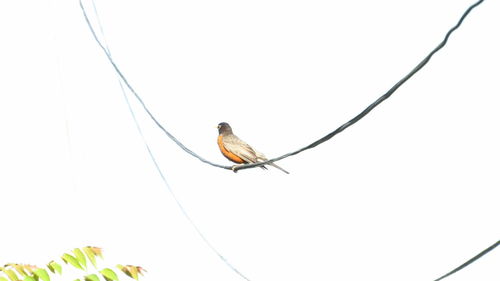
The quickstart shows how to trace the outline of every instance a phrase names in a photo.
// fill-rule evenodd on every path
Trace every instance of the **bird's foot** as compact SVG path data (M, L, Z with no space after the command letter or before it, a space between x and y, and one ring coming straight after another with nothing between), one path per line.
M239 167L245 165L243 164L236 164L238 165L233 165L231 168L231 170L235 173L237 173Z

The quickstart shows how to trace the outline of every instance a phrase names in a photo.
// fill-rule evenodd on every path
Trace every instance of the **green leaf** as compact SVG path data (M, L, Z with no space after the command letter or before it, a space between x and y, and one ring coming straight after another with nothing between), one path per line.
M85 281L100 281L99 277L96 274L93 274L85 276Z
M120 264L119 264L117 265L116 266L116 267L128 276L131 277L131 276L126 266L124 266Z
M34 272L37 277L38 277L43 281L50 281L50 278L46 270L39 268L41 269L36 269Z
M107 281L112 281L110 280L117 281L119 280L118 277L114 271L108 268L106 268L100 271L100 272Z
M24 281L36 281L36 279L31 276L26 276L24 279Z
M95 254L91 249L90 247L84 247L83 250L90 261L93 265L93 266L97 268Z
M74 252L76 258L80 264L81 265L85 268L87 267L86 259L85 256L81 250L77 248L76 247L73 251L73 254Z
M85 276L85 281L100 281L99 277L96 274L93 274Z
M1 277L0 275L0 281L7 281L9 280L4 277Z
M19 279L15 272L13 270L7 269L8 270L3 270L7 276L8 276L11 281L18 281Z
M58 272L56 273L61 274L62 274L62 269L61 265L54 261L50 261L52 262L49 262L47 266L52 273Z
M65 263L69 263L73 266L78 269L84 270L82 266L80 264L76 258L71 255L65 253L61 258L62 258Z
M52 263L48 263L47 266L48 269L53 273L55 273L55 269L54 268L51 264Z

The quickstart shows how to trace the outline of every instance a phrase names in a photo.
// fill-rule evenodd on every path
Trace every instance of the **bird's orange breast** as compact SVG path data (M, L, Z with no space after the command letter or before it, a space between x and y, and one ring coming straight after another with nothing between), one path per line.
M222 138L224 137L221 135L219 135L217 141L219 148L222 154L228 159L236 163L245 163L245 161L238 156L231 152L226 149L225 147Z

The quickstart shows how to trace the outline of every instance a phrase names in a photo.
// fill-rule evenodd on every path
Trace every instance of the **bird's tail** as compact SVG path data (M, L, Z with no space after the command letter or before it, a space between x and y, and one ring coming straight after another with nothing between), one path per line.
M265 161L269 160L261 153L256 151L257 161ZM271 162L267 165L270 165L282 171L287 174L289 174L289 172L277 165L272 162ZM264 168L266 167L264 166L260 166Z
M287 174L289 174L289 172L277 165L271 162L271 163L268 164L282 171Z

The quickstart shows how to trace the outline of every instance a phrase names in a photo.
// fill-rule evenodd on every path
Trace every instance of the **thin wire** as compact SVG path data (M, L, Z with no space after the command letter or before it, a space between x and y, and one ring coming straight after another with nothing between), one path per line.
M457 272L471 264L485 255L491 251L499 245L500 245L500 240L495 243L472 258L467 261L458 267L454 269L448 273L433 281L439 281Z
M174 200L185 217L190 223L198 234L210 249L230 268L241 277L246 280L249 281L251 280L243 274L224 257L212 244L206 237L198 227L189 215L179 200L171 187L168 183L161 169L144 136L141 128L137 120L134 112L132 108L129 100L120 81L120 85L122 88L123 94L125 98L128 108L133 118L133 120L146 147L148 153L152 161L162 180L174 199Z
M186 211L168 182L157 161L145 137L137 119L121 80L118 76L118 81L124 98L133 120L150 157L164 184L167 188L182 213L192 226L208 247L232 270L245 280L250 281L249 279L230 263L227 260L212 244L206 237ZM97 10L94 0L91 0L96 18L103 40L106 53L111 57L111 51L110 51L106 41L104 31ZM86 20L89 25L91 24L81 1L79 1ZM95 37L97 36L92 28L92 32Z
M148 115L159 128L172 140L180 147L189 154L195 157L205 163L220 168L233 170L235 173L239 170L262 166L271 162L276 162L283 159L297 154L309 149L313 148L322 143L326 142L334 136L343 131L357 122L365 116L381 103L390 97L395 91L428 63L432 56L445 46L451 34L460 26L471 10L481 4L485 0L479 0L468 8L463 14L457 24L450 29L446 34L442 42L434 49L409 73L400 80L384 94L353 118L339 127L335 130L314 142L304 147L297 150L263 162L232 166L227 166L214 163L200 156L196 153L188 148L183 144L161 125L148 108L138 94L133 88L111 57L109 53L97 37L89 21L87 19L87 23L92 32L96 41L105 54L115 70L127 87L134 95Z
M226 166L214 163L200 156L188 148L163 127L161 124L154 116L147 107L141 98L138 94L133 88L125 77L112 58L110 54L106 48L97 37L95 32L88 18L85 10L82 4L81 0L79 0L82 11L86 20L86 22L95 40L98 44L101 49L102 49L115 70L128 89L132 92L143 108L156 125L172 140L180 147L185 151L191 155L197 158L201 161L210 165L221 168L227 169L231 169L231 166Z

